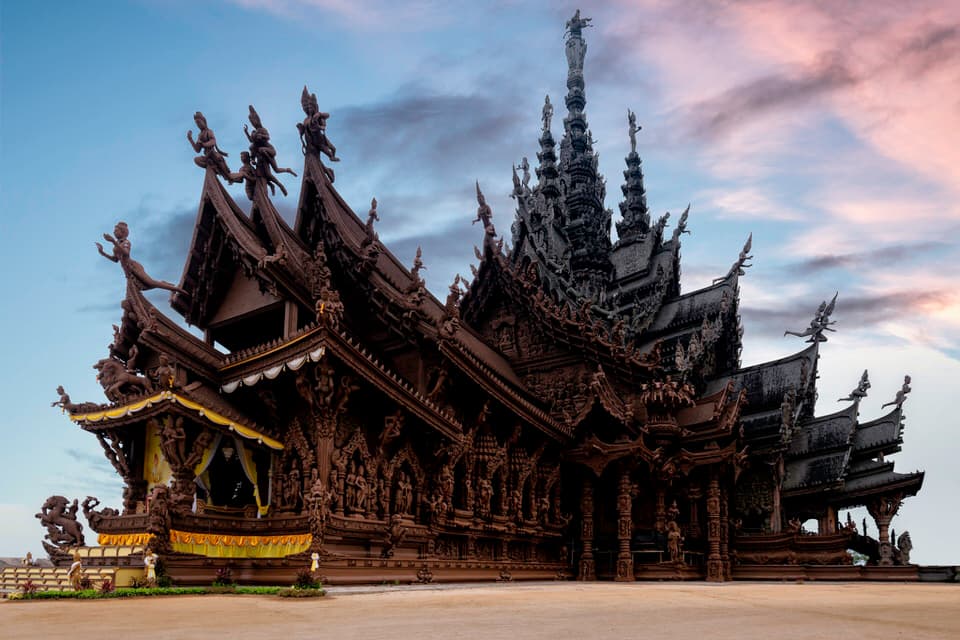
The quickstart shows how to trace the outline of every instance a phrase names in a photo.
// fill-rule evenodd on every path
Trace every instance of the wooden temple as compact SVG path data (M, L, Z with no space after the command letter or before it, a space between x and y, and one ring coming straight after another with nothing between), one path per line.
M653 219L648 208L632 112L616 242L585 112L583 26L579 11L566 25L567 91L560 143L552 129L553 104L545 103L533 185L527 160L514 170L515 212L508 249L478 185L479 263L470 282L457 277L443 301L425 289L420 252L408 268L378 239L376 200L362 219L338 195L328 163L337 158L315 97L303 88L304 121L298 124L305 154L295 222L288 225L271 200L282 169L259 114L250 107L250 147L233 173L202 114L197 113L196 161L204 173L192 242L179 285L152 279L132 257L126 224L106 236L128 282L110 353L96 365L109 402L74 404L64 392L60 402L75 423L96 437L125 485L121 508L99 510L91 499L83 508L101 546L152 547L177 582L209 582L216 568L229 565L242 581L278 583L316 560L328 582L557 579L595 580L779 578L793 576L910 578L909 538L894 539L888 528L902 501L920 491L924 473L896 473L888 457L901 447L908 379L887 415L860 422L858 405L870 384L866 374L839 412L815 416L818 357L837 298L820 306L798 354L742 368L738 281L749 265L749 241L728 272L707 288L680 293L680 248L689 213L667 232L667 215ZM72 511L64 499L45 522L55 561L82 541L56 525ZM144 289L170 289L172 309L204 334L198 338L144 297ZM836 514L865 505L880 531L876 539ZM244 182L250 206L240 206L221 182ZM870 557L866 568L851 565L851 547Z

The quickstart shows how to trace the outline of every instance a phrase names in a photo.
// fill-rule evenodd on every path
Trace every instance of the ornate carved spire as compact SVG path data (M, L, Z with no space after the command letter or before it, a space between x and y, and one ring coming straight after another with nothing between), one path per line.
M556 144L550 129L551 120L553 115L553 107L547 94L542 112L543 128L539 141L541 150L537 154L539 165L535 172L538 179L538 191L546 198L555 198L560 194L557 165L557 156L555 150Z
M642 128L636 124L636 115L628 109L628 129L631 146L631 151L625 159L628 168L623 172L625 182L621 189L625 199L619 206L623 219L617 223L617 227L620 243L627 243L637 240L649 232L650 226L650 217L647 205L646 196L640 158L636 151L636 133Z
M583 64L587 48L581 31L589 26L590 18L581 18L579 11L567 22L566 53L568 68L566 104L568 113L564 121L564 136L561 143L560 164L560 179L564 189L563 195L567 218L562 222L572 249L570 265L576 282L583 295L593 297L605 289L612 269L610 236L611 212L604 209L605 185L598 173L598 159L592 148L593 142L584 111L586 101L584 89Z

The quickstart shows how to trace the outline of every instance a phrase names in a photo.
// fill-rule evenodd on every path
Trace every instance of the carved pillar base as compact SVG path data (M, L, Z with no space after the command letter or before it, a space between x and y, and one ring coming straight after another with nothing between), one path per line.
M596 579L594 561L591 553L589 557L585 555L581 558L579 567L578 580L585 581L592 581Z
M632 556L628 555L626 557L622 556L618 556L617 565L617 570L615 578L615 581L626 582L634 581L635 579Z
M880 558L878 564L881 566L894 566L893 551L893 546L889 541L880 543Z

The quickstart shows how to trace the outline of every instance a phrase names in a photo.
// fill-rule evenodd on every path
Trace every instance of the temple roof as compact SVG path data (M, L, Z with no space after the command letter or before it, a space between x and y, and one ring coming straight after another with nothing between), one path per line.
M902 411L900 407L886 415L865 423L857 421L859 402L853 402L841 410L829 415L802 421L795 430L787 452L786 475L783 488L787 495L804 493L808 491L830 489L834 491L833 501L845 505L854 504L866 495L898 490L912 496L919 490L923 480L923 473L903 474L894 472L893 463L882 458L883 454L897 452L901 443Z

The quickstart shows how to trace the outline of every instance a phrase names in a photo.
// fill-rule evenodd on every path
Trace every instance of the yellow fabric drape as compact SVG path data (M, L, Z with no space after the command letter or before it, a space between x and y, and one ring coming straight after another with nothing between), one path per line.
M186 532L171 529L170 538L172 547L175 552L196 554L210 557L233 558L278 558L303 552L310 548L312 541L312 534L275 535L265 536L243 535L228 535Z
M148 492L157 486L167 486L172 476L172 470L162 451L160 444L159 426L151 421L147 426L144 455L144 478L148 483L147 488Z
M258 483L257 469L253 459L253 451L246 448L241 441L235 439L238 456L247 479L253 484L254 497L260 516L266 515L269 505L263 505L261 499Z
M98 544L102 546L145 546L153 535L149 533L136 533L106 534L102 533L98 535Z

